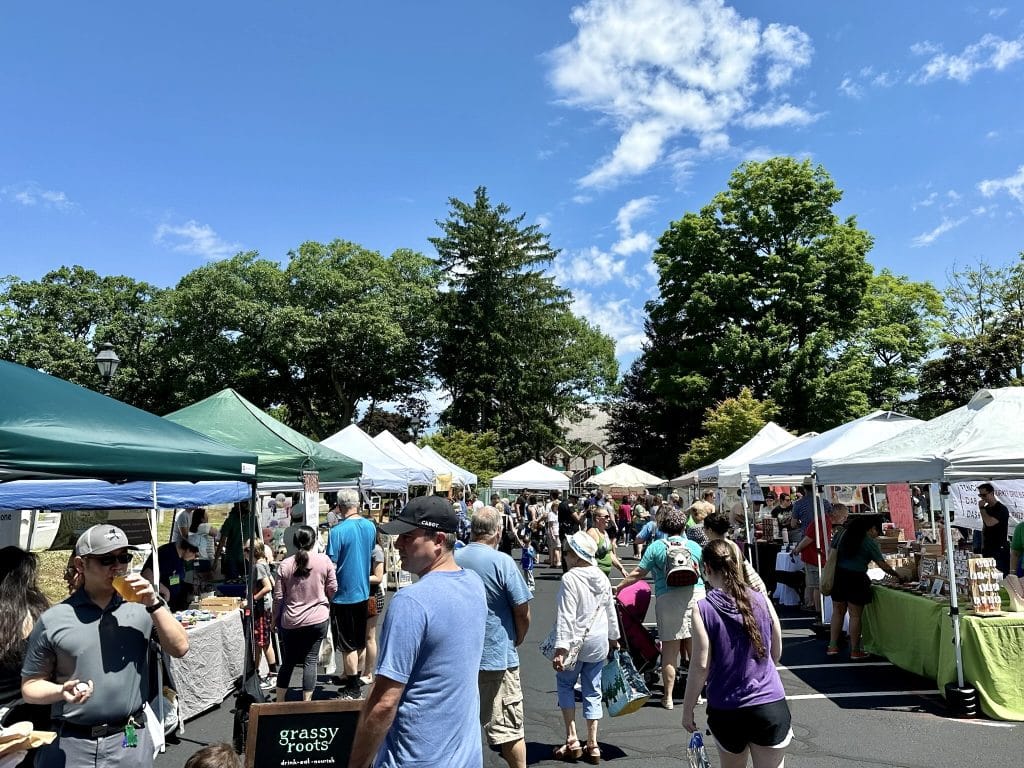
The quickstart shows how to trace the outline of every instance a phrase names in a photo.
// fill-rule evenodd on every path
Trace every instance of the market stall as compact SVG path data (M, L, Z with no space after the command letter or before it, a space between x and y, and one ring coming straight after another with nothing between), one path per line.
M190 651L181 658L166 657L165 663L178 695L179 722L184 722L219 704L234 691L237 680L244 673L245 647L241 610L235 610L216 613L211 618L186 625Z
M571 485L570 479L562 473L535 460L529 460L524 463L494 477L491 483L493 489L522 490L556 490L568 491Z
M594 486L606 489L641 490L661 487L667 485L665 480L625 463L620 463L607 468L602 472L588 478L585 484L589 486Z

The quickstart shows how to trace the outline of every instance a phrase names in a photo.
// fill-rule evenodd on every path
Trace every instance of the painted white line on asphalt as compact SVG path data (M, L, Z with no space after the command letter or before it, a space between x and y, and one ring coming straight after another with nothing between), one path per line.
M950 717L949 720L953 722L959 723L1001 728L1016 728L1020 723L1013 723L995 722L984 720Z
M799 695L787 696L786 699L792 701L855 698L880 697L905 696L936 695L941 695L940 691L936 689L930 690L892 691L850 692L805 694Z
M780 671L786 670L788 671L795 670L852 667L885 666L893 666L890 662L884 661L876 662L841 662L801 665L779 666L776 668Z
M805 621L812 621L817 617L810 615L795 617L780 617L780 622Z

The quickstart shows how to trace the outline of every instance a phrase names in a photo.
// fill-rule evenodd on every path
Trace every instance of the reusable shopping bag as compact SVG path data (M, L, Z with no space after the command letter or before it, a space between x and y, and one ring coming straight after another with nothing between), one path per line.
M630 714L644 706L651 696L643 678L637 671L629 654L617 649L602 671L602 697L612 717Z

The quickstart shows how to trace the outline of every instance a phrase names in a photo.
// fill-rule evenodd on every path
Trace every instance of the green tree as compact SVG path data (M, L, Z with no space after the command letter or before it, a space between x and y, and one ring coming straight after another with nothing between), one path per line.
M113 344L121 362L110 388L111 395L142 408L151 409L155 406L152 383L154 376L159 376L159 349L165 325L162 315L162 290L125 276L101 276L94 271L75 265L54 270L37 280L27 281L12 277L5 278L0 285L0 356L101 392L104 386L94 360L98 345L105 342Z
M483 186L477 189L472 204L451 197L448 219L437 222L443 234L430 240L438 252L437 263L443 274L436 373L443 387L452 394L452 402L441 416L442 424L469 432L496 431L505 460L513 462L537 456L561 437L560 419L580 417L585 403L608 394L617 376L613 342L586 321L573 315L568 307L568 294L541 270L558 255L537 225L523 225L525 214L511 216L507 204L492 205Z
M449 427L424 438L417 443L421 447L430 446L449 461L477 475L479 484L486 486L490 483L491 479L501 471L501 452L498 445L498 435L492 431L473 433Z
M714 407L707 410L702 426L704 434L692 441L688 451L679 457L679 465L686 472L728 455L750 440L778 411L778 407L770 400L760 401L754 398L750 390L744 386L736 397L723 400Z
M659 270L659 298L649 302L647 368L655 395L678 407L679 421L674 425L681 437L697 436L705 409L718 398L736 395L746 385L757 399L771 399L778 404L782 420L801 431L818 428L818 402L830 395L824 388L838 350L857 334L862 297L873 273L865 257L873 241L852 216L841 222L832 210L843 196L823 167L779 156L768 161L743 163L731 176L727 188L698 213L687 213L661 236L654 258Z
M380 408L373 401L357 425L365 432L374 436L385 430L389 431L402 442L416 442L424 432L428 425L429 409L428 404L421 398L413 397L397 406L395 410Z

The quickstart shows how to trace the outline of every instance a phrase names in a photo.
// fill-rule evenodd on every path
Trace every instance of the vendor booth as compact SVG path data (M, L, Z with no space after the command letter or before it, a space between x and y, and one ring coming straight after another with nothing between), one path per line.
M364 467L364 477L368 472L368 467L373 467L372 471L377 474L384 472L393 477L397 478L401 485L400 491L407 494L409 485L426 484L428 481L425 471L421 474L414 470L406 463L397 461L379 447L358 425L352 424L320 442L324 446L361 461ZM395 490L380 484L380 490Z
M528 461L494 477L491 482L492 488L496 490L555 490L568 491L571 485L570 479L562 473L533 460Z
M876 600L864 613L865 646L916 672L929 675L946 688L946 694L960 696L966 682L975 688L982 711L994 718L1024 721L1024 666L1020 661L1024 652L1024 615L985 610L973 594L969 611L961 605L966 594L955 586L959 578L950 525L943 526L946 588L952 578L954 587L948 590L948 603L933 600L931 595L904 593L880 586L873 587ZM1024 478L1024 387L980 390L967 405L908 429L865 450L820 462L815 466L817 482L824 485L850 485L860 483L941 483L943 520L947 516L949 484L954 482Z
M612 466L599 473L588 478L585 484L589 486L594 486L604 489L640 490L665 486L665 480L625 463L621 463Z
M425 446L419 450L426 456L432 457L437 459L441 462L452 472L453 476L461 479L463 487L475 486L478 482L478 476L475 474L452 462L429 446Z
M409 456L404 450L400 441L385 430L371 439L375 446L389 457L392 462L404 468L404 476L408 481L410 486L421 486L434 487L436 482L436 474L434 470L422 462Z

